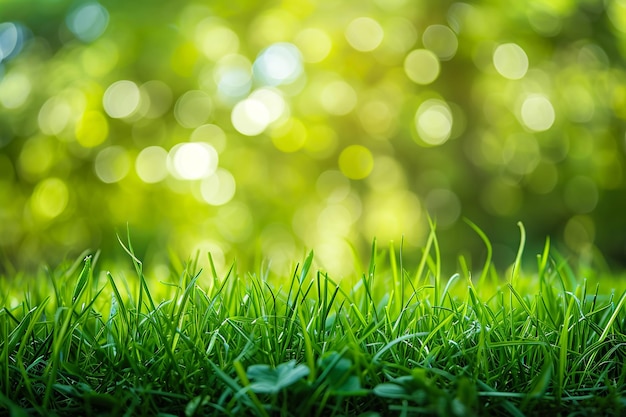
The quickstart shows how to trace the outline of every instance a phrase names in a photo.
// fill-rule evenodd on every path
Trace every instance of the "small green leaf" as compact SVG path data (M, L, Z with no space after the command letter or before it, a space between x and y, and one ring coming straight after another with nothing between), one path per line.
M309 375L310 369L305 364L296 365L295 359L279 365L275 368L271 368L269 365L263 364L251 365L246 372L247 377L251 380L250 388L253 392L258 393L274 394L294 384L303 378Z
M386 382L388 383L382 383L375 386L373 390L374 394L384 398L403 399L410 399L410 395L408 394L403 386L393 383Z
M352 395L357 395L362 393L362 389L359 377L353 373L353 364L350 359L341 357L339 353L333 351L328 353L318 360L319 367L324 369L324 379L333 393L337 394Z
M72 303L75 303L80 296L84 290L87 284L90 272L91 266L91 255L84 258L84 265L82 270L79 276L79 278L72 297Z
M311 251L306 258L299 276L299 283L302 284L311 267L314 256L314 252L312 251Z

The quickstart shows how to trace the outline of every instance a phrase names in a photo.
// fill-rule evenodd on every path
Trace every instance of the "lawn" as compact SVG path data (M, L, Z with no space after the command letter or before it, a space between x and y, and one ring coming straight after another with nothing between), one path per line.
M275 277L266 269L240 272L235 262L226 273L218 274L208 256L209 267L201 271L197 257L181 264L172 259L170 281L154 282L134 252L131 238L120 240L135 275L126 275L126 264L110 272L100 269L98 252L33 276L3 276L0 289L0 409L14 415L182 415L335 416L438 415L442 416L503 415L622 415L626 406L626 322L624 282L617 277L593 276L593 271L583 271L551 249L548 239L541 254L524 254L524 227L518 254L510 269L499 271L492 265L490 240L476 227L486 246L484 266L472 272L463 256L457 259L458 274L441 276L442 263L454 261L440 259L438 239L433 228L419 259L404 259L401 247L373 245L368 266L361 276L335 280L316 266L312 252L286 277ZM20 292L9 282L19 278L30 289ZM524 262L537 257L531 268Z

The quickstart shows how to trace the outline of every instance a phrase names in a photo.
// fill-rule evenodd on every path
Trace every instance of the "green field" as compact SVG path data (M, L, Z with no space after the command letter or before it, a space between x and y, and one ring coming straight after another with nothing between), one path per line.
M626 0L138 0L0 0L0 416L224 416L567 416L626 415Z
M458 258L459 274L442 277L438 240L432 231L420 259L403 259L401 248L378 249L374 243L368 266L362 275L336 282L321 270L315 270L312 252L293 271L291 277L273 277L267 270L239 271L235 263L226 274L217 274L208 254L208 271L198 269L198 257L184 263L172 260L170 281L155 283L135 255L130 240L122 243L136 274L100 270L97 253L32 277L20 276L30 289L21 295L4 283L0 297L0 406L14 415L171 415L348 416L423 415L456 416L489 415L621 415L626 408L625 335L626 319L624 281L613 277L583 276L564 259L551 252L548 240L542 253L523 255L524 233L516 261L506 272L498 273L491 263L491 244L477 228L488 253L483 268L471 274L463 257ZM522 259L530 259L536 254L535 266L522 268Z

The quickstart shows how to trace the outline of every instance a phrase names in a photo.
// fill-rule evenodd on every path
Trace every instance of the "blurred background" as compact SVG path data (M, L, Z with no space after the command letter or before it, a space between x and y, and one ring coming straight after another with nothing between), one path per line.
M626 142L626 0L431 1L421 0L137 1L0 0L0 263L5 270L29 268L77 256L86 248L101 249L106 258L123 254L115 237L130 228L135 249L147 262L166 263L168 254L212 253L219 266L269 259L281 274L312 248L319 263L336 277L354 273L353 253L367 254L373 238L382 246L393 240L408 253L418 253L429 232L428 215L435 221L445 263L454 266L458 254L467 254L478 266L484 258L484 244L462 218L473 220L492 241L499 265L511 263L519 241L518 221L525 223L530 254L540 251L548 235L557 249L580 256L599 250L611 265L626 266L626 185L624 169Z

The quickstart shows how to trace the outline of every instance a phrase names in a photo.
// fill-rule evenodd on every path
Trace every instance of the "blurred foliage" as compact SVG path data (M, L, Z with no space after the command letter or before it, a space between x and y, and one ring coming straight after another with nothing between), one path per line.
M336 275L351 273L353 247L364 252L375 236L382 244L403 239L407 252L423 245L428 229L427 212L435 219L445 253L484 251L476 234L461 220L465 216L477 223L494 242L497 256L510 262L518 240L516 221L524 221L532 242L540 246L546 234L573 253L585 254L597 247L611 260L626 263L626 202L624 168L626 101L626 0L439 1L377 0L367 1L307 0L266 1L130 1L0 0L0 245L6 264L20 265L72 256L87 247L108 249L129 224L139 249L147 258L160 259L169 248L181 254L211 251L216 260L268 258L287 267L308 248L315 249L318 261Z

